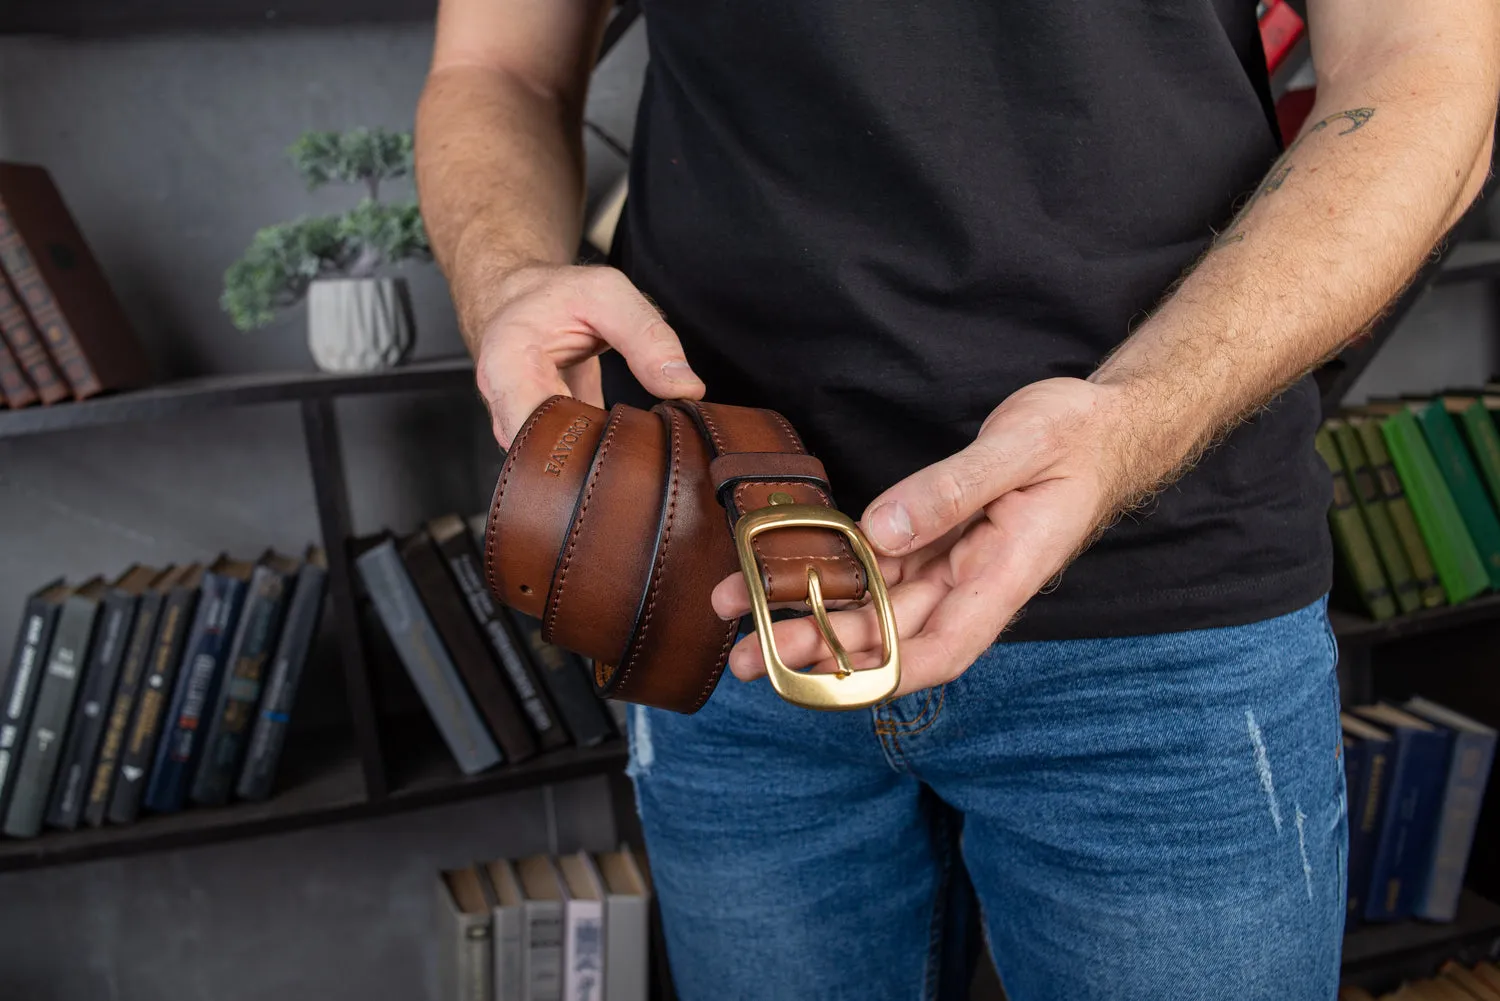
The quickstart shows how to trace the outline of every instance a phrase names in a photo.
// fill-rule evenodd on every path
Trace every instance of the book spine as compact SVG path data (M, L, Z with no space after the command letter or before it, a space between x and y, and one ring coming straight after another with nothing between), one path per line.
M1350 842L1348 872L1349 899L1348 903L1349 917L1357 921L1362 918L1369 891L1389 781L1389 766L1391 762L1391 742L1384 740L1361 740L1357 743L1362 749L1359 777L1356 782L1359 797L1353 804L1349 826Z
M1500 433L1493 418L1482 401L1477 400L1461 413L1464 429L1478 466L1488 488L1490 500L1496 509L1500 509Z
M1456 917L1459 898L1484 794L1493 761L1496 735L1456 731L1429 865L1413 911L1414 916L1433 921L1451 921Z
M377 613L403 665L461 770L468 775L500 763L501 755L470 700L417 595L397 553L393 541L389 539L359 556L355 563Z
M1481 593L1488 585L1488 574L1416 420L1408 411L1402 410L1383 420L1381 430L1386 443L1449 602L1456 604Z
M596 900L572 900L565 905L567 926L564 950L564 974L563 997L583 1001L599 1001L603 997L604 935L602 903Z
M37 695L59 616L59 608L40 598L29 599L3 692L3 716L0 720L0 821L5 817L14 790L19 761L34 709Z
M647 897L643 895L611 895L606 904L605 923L604 998L608 1001L649 1001L649 938L650 916Z
M51 290L43 278L4 205L0 203L0 262L39 331L48 351L56 362L75 398L81 400L100 393L104 387L81 350L74 332L63 315Z
M314 635L321 618L327 570L306 563L299 571L276 652L271 663L262 704L254 722L243 767L237 783L236 793L241 799L258 800L269 797L290 719L290 715Z
M163 597L160 592L148 591L140 600L121 668L118 686L111 703L96 765L93 772L83 813L84 822L93 827L101 826L105 821L110 795L119 763L132 710L149 660Z
M1345 567L1356 587L1367 612L1378 621L1395 616L1397 607L1372 541L1357 506L1354 493L1331 434L1326 427L1318 431L1315 438L1315 446L1327 465L1332 479L1332 501L1328 516L1331 530Z
M265 669L279 635L284 610L288 577L269 567L260 565L255 570L236 634L209 722L200 762L193 776L190 798L203 805L220 805L228 801L241 763L246 734L260 699Z
M43 676L29 733L26 737L14 793L5 817L4 832L15 837L32 837L40 832L49 795L59 764L61 747L72 711L81 675L85 668L93 635L98 602L72 596L65 605Z
M472 544L464 534L442 542L440 549L452 576L477 623L503 669L542 748L553 749L568 745L569 737L524 650L523 642L516 634L512 622L500 613L484 582Z
M0 394L5 405L13 409L19 409L38 402L38 396L23 373L19 363L4 338L0 336Z
M167 716L168 705L180 668L183 650L199 598L197 589L175 588L164 601L159 625L153 642L148 671L135 705L127 731L127 738L106 816L112 823L132 823L138 815L150 770Z
M1398 538L1373 470L1356 433L1347 423L1338 422L1333 433L1359 508L1400 610L1409 613L1421 607L1421 597L1409 562Z
M1409 561L1424 607L1438 607L1446 603L1446 596L1399 477L1393 465L1379 425L1376 421L1362 418L1355 422L1355 426L1385 500L1390 519Z
M103 600L88 668L79 689L77 705L60 761L60 769L46 817L47 825L67 830L77 828L86 798L87 782L96 760L105 725L105 713L113 694L136 609L136 599L128 594L110 593Z
M227 649L244 597L244 582L230 577L210 573L204 575L203 594L197 618L184 655L184 659L144 797L145 807L157 812L175 812L182 808L186 800L188 782L199 759L203 742L200 738L204 711L214 700L224 665Z
M547 642L543 637L541 621L514 609L502 608L500 614L510 616L539 669L539 673L575 742L580 747L594 746L614 734L601 701L594 693L583 663L571 652Z
M491 921L491 916L487 914L482 916L468 915L460 923L462 938L458 944L457 997L460 1001L497 1001L493 988L494 960Z
M495 998L499 1001L523 998L524 984L523 937L523 908L519 905L496 907L493 912L494 980Z
M1485 569L1491 587L1500 588L1500 518L1491 504L1453 419L1439 398L1421 409L1418 418L1434 458L1437 462Z
M1377 855L1365 910L1365 919L1374 922L1397 921L1410 916L1417 887L1426 863L1436 812L1446 778L1446 762L1449 737L1446 732L1397 729L1396 759L1379 838Z
M524 1001L562 1001L563 928L563 904L555 901L527 901L524 907L524 938L525 988Z
M68 399L71 394L43 347L40 337L6 279L0 273L0 333L28 379L35 388L37 398L45 405Z

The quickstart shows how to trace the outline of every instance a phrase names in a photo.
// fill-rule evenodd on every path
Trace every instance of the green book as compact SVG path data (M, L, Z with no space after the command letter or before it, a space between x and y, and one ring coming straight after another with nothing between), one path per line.
M1500 411L1500 396L1469 397L1459 396L1444 396L1443 401L1449 413L1455 417L1475 458L1480 474L1487 487L1492 504L1500 511L1500 433L1494 415L1495 411Z
M1356 431L1344 420L1330 419L1324 425L1335 440L1348 480L1352 487L1357 504L1393 592L1397 605L1404 614L1421 608L1422 601L1410 562L1397 535L1372 467Z
M1329 513L1330 528L1345 570L1368 613L1376 620L1388 619L1396 614L1397 606L1356 500L1332 433L1325 425L1315 435L1315 446L1329 468L1332 477L1333 497Z
M1402 482L1450 603L1458 603L1479 594L1489 586L1489 578L1462 517L1415 417L1404 405L1382 419L1381 430L1398 475Z
M1452 417L1440 399L1413 407L1432 453L1439 467L1482 561L1491 587L1500 588L1500 521L1480 479L1477 469Z
M1423 607L1438 607L1446 604L1447 598L1401 481L1393 465L1378 423L1375 419L1355 416L1346 420L1355 431L1370 462L1376 482L1383 495L1389 517L1411 566Z

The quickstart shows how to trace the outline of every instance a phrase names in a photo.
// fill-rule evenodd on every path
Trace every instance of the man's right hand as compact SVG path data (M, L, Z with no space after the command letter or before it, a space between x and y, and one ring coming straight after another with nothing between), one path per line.
M524 266L506 274L496 292L497 309L470 334L476 360L476 383L489 409L495 439L507 449L529 414L550 396L563 393L602 407L598 356L611 347L620 353L643 388L659 398L701 399L706 387L689 366L678 337L651 302L619 271L610 267L539 265Z

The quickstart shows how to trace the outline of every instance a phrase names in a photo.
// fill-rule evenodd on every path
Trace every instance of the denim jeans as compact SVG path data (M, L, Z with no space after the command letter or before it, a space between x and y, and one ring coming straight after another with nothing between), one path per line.
M675 982L682 1001L813 999L935 1000L962 921L952 921L952 896L965 868L980 902L988 945L1012 1001L1157 1001L1161 999L1324 1001L1336 995L1344 909L1347 835L1334 645L1322 601L1300 611L1250 625L1120 639L995 644L957 681L861 711L822 714L783 703L764 679L747 684L727 676L703 710L690 716L633 706L631 764Z

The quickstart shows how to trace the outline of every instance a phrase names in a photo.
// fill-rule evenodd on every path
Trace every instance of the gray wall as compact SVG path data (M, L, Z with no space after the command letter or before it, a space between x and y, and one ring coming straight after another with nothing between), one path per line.
M432 42L428 25L82 40L0 38L0 158L42 163L51 170L163 377L309 367L300 308L253 335L234 330L216 307L222 273L260 225L351 205L359 193L338 188L307 193L282 154L301 130L367 125L409 128ZM439 864L549 849L605 848L616 838L602 781L560 785L550 812L541 791L276 838L0 877L0 998L21 1001L119 999L414 999L435 995L427 919L432 873ZM220 549L248 557L268 545L297 552L318 533L296 411L283 406L0 442L0 650L9 651L23 596L48 577L116 573L132 561L159 564L209 558ZM487 502L499 458L478 403L464 396L351 400L339 405L357 530L406 529L443 510L478 511ZM601 71L589 117L614 137L628 139L645 47L638 29ZM453 356L463 350L437 269L409 267L419 327L417 357ZM590 188L597 194L624 169L618 157L590 138ZM311 690L337 694L333 664L323 664Z

